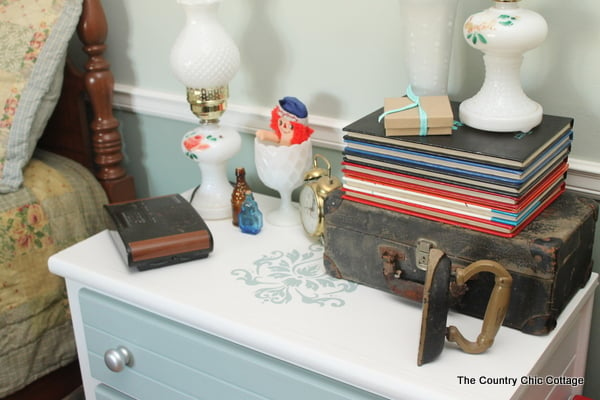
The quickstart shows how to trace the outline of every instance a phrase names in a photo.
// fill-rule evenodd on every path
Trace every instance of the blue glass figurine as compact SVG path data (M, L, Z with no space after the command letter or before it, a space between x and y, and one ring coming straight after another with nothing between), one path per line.
M262 214L258 207L258 205L254 199L252 191L248 190L246 193L245 199L241 207L238 220L240 229L244 233L255 234L259 233L263 225Z

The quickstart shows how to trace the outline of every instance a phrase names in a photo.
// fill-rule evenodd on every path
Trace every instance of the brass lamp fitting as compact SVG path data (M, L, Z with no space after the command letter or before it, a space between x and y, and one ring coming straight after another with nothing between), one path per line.
M216 123L224 113L227 107L227 100L229 96L228 86L222 86L220 87L195 89L197 88L187 88L187 100L191 107L191 111L201 120L208 123Z

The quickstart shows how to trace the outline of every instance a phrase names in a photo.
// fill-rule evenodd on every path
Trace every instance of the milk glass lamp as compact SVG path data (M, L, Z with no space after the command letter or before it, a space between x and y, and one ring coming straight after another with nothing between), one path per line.
M221 0L176 0L185 9L186 21L172 48L170 60L172 69L177 79L183 83L187 89L187 99L193 112L200 120L200 125L183 136L182 149L185 155L198 163L201 173L201 186L192 199L192 204L204 219L222 219L231 217L231 199L232 187L227 178L227 161L238 152L241 146L241 136L236 130L220 125L219 120L226 109L228 96L228 85L239 69L240 59L238 48L219 23L217 14Z
M459 113L462 122L478 129L500 132L529 131L541 122L543 110L541 105L529 98L522 89L520 78L520 70L524 53L539 46L546 37L548 28L545 19L534 11L521 8L518 0L495 0L491 8L472 15L466 21L463 31L468 44L484 53L485 75L484 83L477 94L461 103Z

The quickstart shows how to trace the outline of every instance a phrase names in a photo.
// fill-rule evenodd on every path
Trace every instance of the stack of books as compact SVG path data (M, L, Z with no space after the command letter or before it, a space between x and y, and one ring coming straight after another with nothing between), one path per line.
M459 124L452 135L434 136L386 136L384 125L377 120L384 111L383 107L344 127L343 197L349 200L506 237L515 236L565 190L565 182L572 139L573 118L545 115L541 123L530 132L499 133L483 131ZM457 121L459 103L452 102L453 115Z

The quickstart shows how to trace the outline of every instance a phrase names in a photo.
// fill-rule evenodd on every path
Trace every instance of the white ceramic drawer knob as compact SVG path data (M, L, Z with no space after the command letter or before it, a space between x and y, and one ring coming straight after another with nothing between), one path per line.
M133 362L133 359L129 350L122 346L120 346L115 349L110 349L105 352L104 356L104 360L106 365L111 371L115 372L119 372L123 370L127 366L131 366Z

